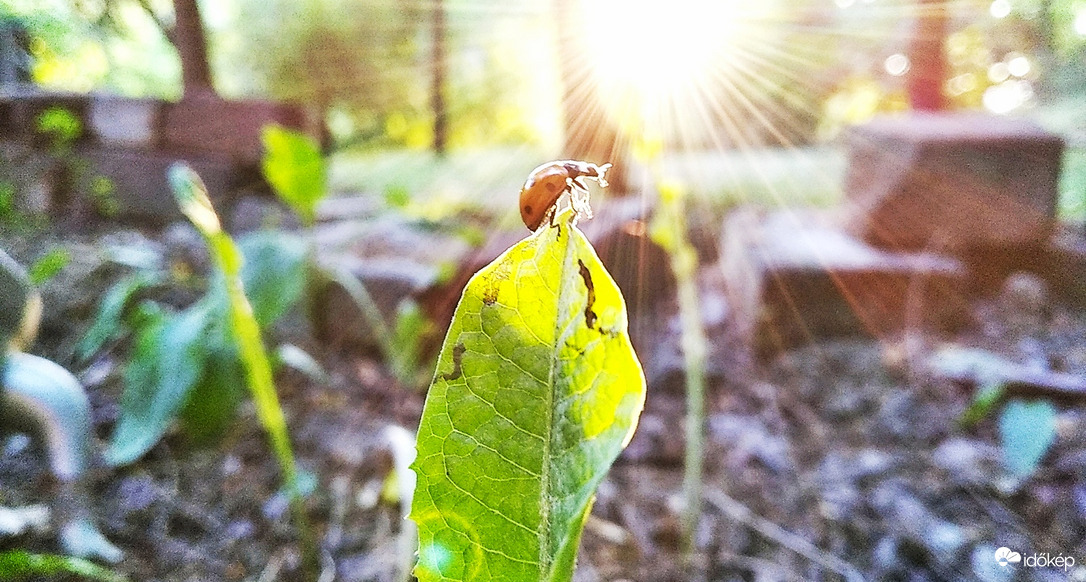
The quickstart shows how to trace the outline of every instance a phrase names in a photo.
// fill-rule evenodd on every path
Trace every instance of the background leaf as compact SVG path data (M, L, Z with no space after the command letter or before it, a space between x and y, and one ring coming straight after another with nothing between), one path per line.
M229 349L224 345L226 338L215 338L220 346L208 354L203 376L192 390L181 412L181 418L186 434L197 445L206 446L219 442L229 429L236 417L237 409L244 397L244 374L235 350Z
M258 232L247 235L237 242L244 258L241 273L242 282L258 323L263 328L275 322L301 299L307 287L308 269L307 244L299 237L281 232Z
M122 323L126 308L135 296L142 290L160 282L162 276L157 272L140 271L123 278L110 288L102 300L94 321L75 349L76 357L83 362L100 350L109 342L121 334L123 330Z
M625 306L619 290L582 234L568 224L571 214L560 216L558 228L545 228L521 242L476 274L466 288L443 346L418 433L418 457L413 466L418 476L411 517L419 526L419 561L415 572L421 581L449 579L570 580L582 528L598 484L632 434L644 400L644 376L628 338Z
M175 316L159 316L139 332L133 356L125 371L125 386L121 401L121 414L115 427L106 457L112 465L124 465L137 459L157 443L188 398L192 389L204 375L207 352L203 344L206 340L205 333L216 312L213 302L202 302Z
M288 204L299 215L304 225L311 225L315 219L316 204L326 195L326 168L318 143L307 135L276 125L269 125L263 128L262 136L265 152L262 167L264 176L279 198Z
M1033 473L1056 437L1056 411L1052 403L1046 400L1027 401L1013 398L1006 403L999 420L999 433L1006 462L1013 474L1020 478L1025 478Z
M43 255L30 266L29 275L31 281L35 286L39 286L45 283L54 277L62 270L66 267L71 260L71 253L66 249L57 247L52 249Z

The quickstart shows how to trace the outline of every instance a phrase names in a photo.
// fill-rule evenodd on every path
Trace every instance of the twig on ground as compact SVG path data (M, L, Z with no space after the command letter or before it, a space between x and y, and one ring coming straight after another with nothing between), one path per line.
M727 516L750 527L764 536L786 548L841 575L849 582L862 582L864 578L856 568L847 562L822 550L801 537L786 530L775 523L753 513L747 506L732 498L722 491L707 487L704 492L704 499Z

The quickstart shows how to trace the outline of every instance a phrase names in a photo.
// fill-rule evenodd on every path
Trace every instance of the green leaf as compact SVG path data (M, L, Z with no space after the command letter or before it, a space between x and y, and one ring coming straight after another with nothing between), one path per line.
M262 135L265 153L262 165L264 176L279 198L289 205L299 215L304 225L310 225L315 221L316 207L326 193L326 165L317 142L305 134L276 125L269 125L264 127Z
M280 318L302 298L306 290L308 269L308 248L304 240L299 237L279 232L258 232L247 235L237 242L244 258L241 273L244 288L252 306L255 318L262 328L272 324Z
M71 259L71 254L67 249L58 247L50 250L33 264L29 270L29 276L31 281L34 285L39 286L56 276L63 268L67 266Z
M1012 473L1019 478L1025 478L1032 474L1055 439L1057 413L1051 402L1044 400L1025 401L1019 398L1008 401L1001 414L999 421L999 432L1005 460Z
M142 290L158 283L162 277L156 272L138 272L121 279L108 291L101 301L98 312L92 324L75 349L76 356L80 361L84 361L97 352L107 343L116 338L122 332L122 321L126 308L136 294Z
M196 445L205 446L217 443L227 432L236 417L237 408L244 396L244 374L235 351L221 345L227 338L220 338L216 343L219 347L210 352L205 365L204 375L191 392L181 412L181 419L185 433Z
M98 566L87 560L65 556L45 554L34 554L21 550L11 550L0 553L0 580L40 580L42 576L56 576L64 574L76 575L84 579L105 582L124 582L128 578L111 570Z
M974 425L989 414L998 404L1002 399L1006 390L1004 383L988 381L980 386L969 405L959 418L959 423L964 427L969 427Z
M139 332L133 356L125 371L125 385L121 401L121 414L115 427L106 457L110 464L123 465L136 460L157 443L188 398L191 391L204 375L207 355L205 332L214 318L223 317L213 302L201 302L174 316L161 316Z
M417 440L418 457L412 467L418 475L411 515L419 528L419 560L415 572L420 580L570 580L581 533L599 482L632 435L645 398L645 379L627 334L626 309L619 290L583 235L569 224L571 212L560 216L557 227L540 229L472 277L456 310L425 405Z

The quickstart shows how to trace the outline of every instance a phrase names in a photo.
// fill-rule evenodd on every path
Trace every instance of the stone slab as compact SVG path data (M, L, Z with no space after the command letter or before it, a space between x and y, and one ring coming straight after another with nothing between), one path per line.
M1045 247L1043 257L1034 266L1033 270L1047 282L1056 296L1065 302L1081 309L1086 309L1086 234L1081 230L1061 229L1052 239L1051 243Z
M793 209L766 215L746 208L731 214L725 222L721 243L721 265L737 332L760 357L822 338L857 335L879 338L900 332L910 325L936 330L953 330L968 320L966 295L967 271L958 259L929 253L896 253L876 248L851 235L837 225L836 217L816 211Z
M441 297L453 292L449 286L458 283L455 276L457 269L474 251L467 241L451 232L441 232L401 216L385 215L366 220L321 223L312 233L319 263L328 271L344 273L357 279L364 287L381 313L388 328L392 329L400 304L407 299L416 300L431 318L436 316L428 301L432 295ZM374 351L380 346L380 340L360 307L339 282L329 281L318 293L316 324L319 337L329 344ZM447 325L447 319L436 322L441 326Z
M1049 236L1055 223L1058 179L1064 143L1061 138L1045 131L1028 120L977 114L915 114L880 118L846 133L849 160L844 189L849 205L848 232L878 247L913 250L937 248L955 250L984 246L1009 246L1040 243Z
M154 99L142 99L126 98L109 95L91 95L87 110L87 119L89 128L100 144L140 148L155 148L158 144L162 102Z
M244 101L226 100L211 96L196 96L173 103L164 103L163 110L161 144L165 149L199 152L226 156L242 163L259 164L263 154L261 132L264 126L274 123L311 134L320 139L322 135L320 116L316 112L300 106L264 101Z
M206 156L179 156L161 152L126 148L111 148L91 147L78 150L78 154L88 162L89 170L77 186L81 201L93 200L94 180L102 176L112 184L112 195L119 204L119 217L161 226L182 218L167 181L167 170L176 161L185 161L199 174L220 214L226 215L225 203L232 191L237 188L244 174L241 168L225 159Z

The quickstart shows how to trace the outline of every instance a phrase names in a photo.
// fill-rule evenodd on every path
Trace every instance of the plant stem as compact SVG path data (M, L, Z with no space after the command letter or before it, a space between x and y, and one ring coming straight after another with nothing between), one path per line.
M684 512L682 517L683 549L687 559L691 558L695 548L694 538L701 510L705 412L705 362L707 350L707 341L701 321L697 283L698 262L696 252L688 241L683 192L677 187L660 183L660 207L652 228L652 238L667 251L677 285L677 294L681 331L681 347L684 359L687 406L685 429L686 442L683 486Z
M258 417L268 436L282 472L295 524L299 531L303 566L309 578L315 578L320 566L319 554L312 529L308 523L298 479L298 472L291 446L285 417L276 392L272 370L258 323L255 318L241 279L242 254L230 236L223 231L204 185L197 174L187 166L179 164L171 168L169 177L175 196L182 211L203 235L217 269L222 274L228 297L230 327L246 377L246 382L256 406Z
M684 492L683 539L684 553L689 557L694 551L694 538L701 510L705 411L705 366L706 340L701 322L696 277L679 277L678 282L678 298L682 336L682 346L684 358L687 402L685 429L686 445L685 451L683 488Z

